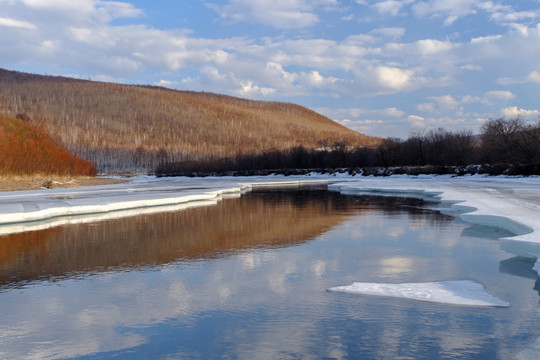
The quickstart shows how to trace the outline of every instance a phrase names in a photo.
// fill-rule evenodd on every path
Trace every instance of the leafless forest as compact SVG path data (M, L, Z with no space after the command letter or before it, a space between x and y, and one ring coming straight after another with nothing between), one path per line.
M300 146L310 149L338 142L344 142L353 146L377 146L382 139L365 136L344 127L319 114L300 106L288 103L254 101L216 94L178 91L154 87L95 82L60 77L35 75L0 69L0 113L26 119L30 122L38 122L66 148L75 154L96 164L100 172L152 170L161 163L168 162L209 160L246 154L258 154L273 150L282 151Z

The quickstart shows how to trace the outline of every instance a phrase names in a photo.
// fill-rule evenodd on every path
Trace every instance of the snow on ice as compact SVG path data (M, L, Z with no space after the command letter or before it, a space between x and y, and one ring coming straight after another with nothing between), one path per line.
M368 295L409 299L436 303L471 306L481 306L508 307L509 304L487 293L482 285L470 280L463 280L461 281L429 282L423 283L408 283L396 284L374 283L364 283L356 282L351 285L334 287L327 289L332 292L341 292Z

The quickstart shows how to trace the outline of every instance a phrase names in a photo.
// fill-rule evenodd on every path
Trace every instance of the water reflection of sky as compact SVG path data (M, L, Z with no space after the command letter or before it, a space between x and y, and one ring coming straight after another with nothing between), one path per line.
M402 207L392 203L377 207L371 201L344 200L337 194L317 200L264 195L250 205L249 199L226 201L212 209L190 210L185 217L170 214L160 220L147 218L135 220L135 223L99 224L56 230L53 237L39 240L27 239L18 259L3 254L4 285L0 293L0 357L7 358L211 358L211 357L250 359L325 358L511 358L540 335L538 294L532 289L536 278L526 269L533 264L500 251L495 240L467 236L466 226L425 210ZM471 279L483 284L489 293L511 303L510 309L446 306L395 299L337 294L324 291L329 287L354 282L401 282ZM123 237L124 227L113 236L107 230L135 224L145 241L161 244L159 247L144 247L141 239L133 240L139 251L124 249L127 255L100 260L100 251L122 251L130 242ZM229 222L253 213L261 217L244 222L251 229L238 229ZM160 230L148 231L149 223L177 232L185 242ZM174 225L180 223L184 228L194 221L191 238ZM105 244L116 240L123 246L118 248L104 246L99 237L106 237ZM212 235L222 240L216 242L217 253L206 242ZM261 244L252 238L264 228L268 236L260 235ZM293 219L288 228L271 224ZM70 252L84 267L70 262ZM65 269L55 269L55 255ZM35 268L27 271L20 270L25 262ZM84 233L95 246L85 246ZM196 239L207 245L195 248ZM203 225L210 230L193 230ZM246 247L239 244L244 241L251 245Z

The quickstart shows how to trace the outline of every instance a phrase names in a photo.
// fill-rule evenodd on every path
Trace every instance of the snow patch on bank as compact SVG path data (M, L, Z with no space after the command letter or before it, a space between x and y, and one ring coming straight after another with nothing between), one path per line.
M451 281L437 282L415 283L389 284L381 283L366 283L356 282L351 285L345 286L340 286L329 288L328 291L335 292L341 292L357 294L409 299L427 302L446 304L469 306L508 307L509 304L487 293L482 285L470 280L463 280L461 281Z

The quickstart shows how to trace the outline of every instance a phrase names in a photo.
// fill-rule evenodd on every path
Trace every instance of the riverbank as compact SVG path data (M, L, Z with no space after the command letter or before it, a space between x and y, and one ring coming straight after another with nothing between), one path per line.
M35 175L31 176L20 176L0 177L0 191L14 191L31 190L57 188L70 188L86 186L91 186L115 184L129 182L129 180L103 177L68 177L56 176Z

